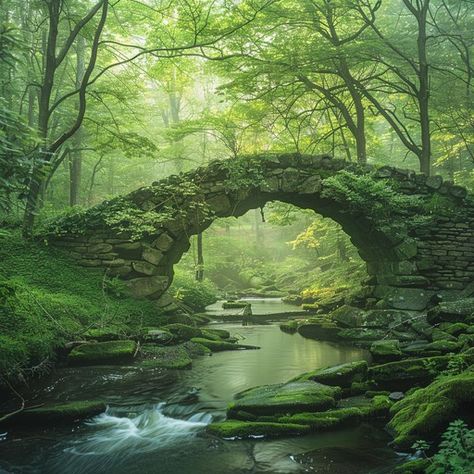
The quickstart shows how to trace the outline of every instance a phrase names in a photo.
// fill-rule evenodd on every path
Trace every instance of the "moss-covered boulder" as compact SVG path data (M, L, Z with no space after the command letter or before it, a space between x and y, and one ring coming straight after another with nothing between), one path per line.
M140 366L153 368L176 369L183 369L191 367L192 361L188 352L185 347L181 345L173 346L167 346L165 347L152 344L145 344L141 347L142 361L140 362Z
M428 311L428 321L432 324L436 324L442 322L472 322L474 311L474 297L469 298L460 299L453 301L443 302Z
M360 382L365 380L367 375L368 365L366 361L362 360L338 365L320 369L303 374L295 379L301 381L311 380L322 384L347 388L351 386L354 382Z
M222 308L225 309L243 309L251 305L248 302L244 301L227 301L222 304Z
M421 459L417 459L408 461L394 468L393 474L425 474L426 470L431 464L430 459L423 458Z
M458 417L462 417L471 414L474 407L474 372L467 371L458 375L442 377L424 388L415 391L393 405L391 409L392 418L387 426L394 436L396 445L402 448L409 448L416 439L429 440L443 432L449 423Z
M445 332L446 333L456 337L463 333L468 333L470 329L470 326L465 323L460 322L456 323L441 323L439 327L439 329Z
M329 318L337 323L340 327L347 328L351 328L358 327L362 325L364 311L359 308L354 307L347 305L343 305L330 313Z
M298 329L299 321L295 320L291 320L289 321L280 323L279 327L281 331L291 334L292 334L296 333Z
M307 338L325 341L338 341L340 328L333 322L326 319L322 319L320 320L312 320L306 323L299 325L298 329L298 333L304 337Z
M48 425L75 422L74 421L92 417L105 411L106 405L101 401L94 400L90 401L73 401L47 404L43 406L35 408L27 409L22 412L14 418L14 422L18 422L37 425Z
M299 413L289 416L281 417L278 422L306 425L310 427L312 431L326 431L357 424L363 419L363 412L357 407L346 408L334 409L323 412L311 412Z
M213 328L206 327L205 329L206 333L210 333L215 335L222 339L229 339L231 336L230 332L226 330L223 329Z
M257 346L238 344L232 343L227 341L217 340L211 340L201 337L196 337L191 339L192 342L200 344L208 348L213 352L217 352L233 350L248 350L261 349Z
M455 353L460 351L463 345L461 342L448 340L439 340L431 343L427 345L425 349L428 351L434 351L442 353Z
M141 340L148 343L165 344L170 344L176 337L169 331L164 329L152 327L147 327L143 328Z
M399 327L410 322L413 318L413 313L406 311L391 309L375 309L364 312L363 316L363 320L361 325L365 327L381 328L385 330L394 327Z
M401 358L402 354L400 347L400 343L398 340L394 340L386 340L376 341L371 345L370 350L373 357L374 361L381 362L387 362L397 360Z
M126 340L124 341L113 341L81 344L73 349L68 356L68 363L71 365L89 365L112 364L120 364L132 361L136 351L136 341Z
M431 337L432 341L456 341L456 337L438 328L434 328Z
M245 391L237 395L234 403L229 406L228 415L231 419L234 413L241 411L260 416L264 415L287 414L299 412L316 411L326 410L335 406L335 400L340 394L342 390L338 387L332 387L314 382L310 381L304 381L300 382L291 382L283 384L268 385L256 387Z
M274 437L298 435L305 434L310 431L310 427L302 424L266 422L255 422L230 420L211 424L207 426L207 432L213 435L223 438L241 438L264 437Z
M386 336L387 332L386 330L375 328L353 328L349 329L345 329L339 330L337 334L339 341L344 341L361 344L365 346L370 347L371 343L374 341L383 339Z
M177 341L182 342L187 341L193 338L197 337L201 337L202 334L200 329L196 327L179 323L170 324L166 325L161 328L171 333L175 337Z
M368 378L374 380L379 388L390 390L405 390L414 386L422 386L429 383L443 370L447 368L450 358L447 356L436 356L432 357L428 357L402 360L379 365L371 366L368 372Z

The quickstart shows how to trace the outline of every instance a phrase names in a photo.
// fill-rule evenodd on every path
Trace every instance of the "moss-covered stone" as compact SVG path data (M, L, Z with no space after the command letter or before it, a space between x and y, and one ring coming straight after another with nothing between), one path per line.
M347 305L343 305L331 312L329 316L331 320L335 321L338 325L344 328L354 328L362 325L363 317L363 310L358 308Z
M357 407L351 407L347 408L334 409L323 412L311 412L299 413L289 416L281 417L278 421L286 423L292 423L310 426L312 431L324 431L356 424L360 422L363 416L362 411Z
M231 336L230 332L226 330L223 329L213 328L206 327L205 329L206 333L210 333L218 336L219 338L224 339L229 339Z
M445 429L450 422L464 413L469 413L474 407L474 372L467 371L458 375L442 377L424 388L415 391L393 405L391 412L393 416L388 425L389 430L394 434L395 442L400 448L407 448L418 439L430 440Z
M74 348L68 355L68 363L72 365L89 365L112 364L121 364L132 360L136 351L136 342L128 340L124 341L113 341L93 343L82 344Z
M284 414L289 413L326 410L335 406L335 400L340 394L342 390L338 387L332 387L318 383L309 381L291 382L284 384L267 385L253 388L238 394L235 401L228 409L228 415L231 419L234 413L241 410L247 412L260 416L280 413Z
M306 434L310 431L310 427L302 424L263 422L240 421L234 420L227 420L219 423L211 423L207 428L208 433L224 438L239 438L262 437L275 437Z
M161 328L173 334L176 339L181 342L189 340L196 337L201 337L202 334L200 329L195 327L179 323L170 324L166 325Z
M439 327L440 330L444 331L444 332L453 336L459 336L460 334L468 332L470 327L468 324L460 322L456 323L441 323Z
M366 378L368 365L366 361L362 360L338 365L320 369L303 374L295 379L300 381L311 380L323 384L342 387L350 387L352 383L364 381Z
M243 301L227 301L222 304L222 308L225 309L241 309L245 308L251 305L247 302Z
M161 328L151 327L143 328L141 340L145 342L151 343L162 344L168 344L175 340L175 336L169 331Z
M291 320L289 321L280 323L279 328L280 326L280 330L287 333L292 334L296 333L298 329L299 321L295 320Z
M428 351L436 351L442 353L459 352L462 347L462 343L456 341L444 340L439 340L431 343L427 345L425 349Z
M370 348L370 351L373 357L374 361L387 362L397 360L401 358L402 354L400 348L400 344L398 340L381 340L373 343Z
M428 321L432 324L443 322L465 322L471 319L474 312L474 298L465 298L463 299L458 299L454 301L443 302L431 309L428 313Z
M430 459L417 459L406 462L399 466L395 467L392 474L425 474L426 470L431 464Z
M200 337L193 337L191 341L202 345L206 347L212 351L212 352L216 352L232 350L244 350L261 349L257 346L247 345L237 344L225 341L217 340L211 340Z
M434 328L431 335L432 341L456 341L456 337L444 331L438 328Z
M380 389L397 390L403 390L415 386L422 386L429 383L443 370L447 368L451 356L436 356L423 358L407 359L369 367L368 378L374 380ZM473 356L467 356L465 361L470 361Z
M299 325L298 329L298 333L304 337L312 339L327 341L339 341L339 333L340 329L335 323L328 320L323 320L319 321L315 320L310 322Z
M183 369L188 368L192 365L192 361L188 352L183 345L164 347L151 344L144 344L141 349L143 359L139 366L146 367L172 369Z
M14 418L14 422L29 423L37 425L44 425L68 423L94 416L105 411L106 405L101 401L94 400L90 401L72 401L61 403L54 403L39 407L25 410Z

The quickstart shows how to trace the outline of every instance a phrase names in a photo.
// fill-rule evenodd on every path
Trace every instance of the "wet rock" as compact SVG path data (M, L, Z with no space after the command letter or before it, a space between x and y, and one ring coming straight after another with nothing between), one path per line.
M399 392L400 391L396 392L391 392L389 395L389 399L393 401L398 401L404 398L405 395L404 392Z
M141 347L141 351L143 359L140 364L140 366L145 367L171 369L182 369L191 367L192 361L186 348L180 345L167 347L162 347L150 344L145 344Z
M381 362L387 362L397 360L401 358L402 354L400 347L400 342L397 340L381 340L373 343L370 348L370 351L373 357L374 361Z
M273 437L307 434L310 430L310 426L288 423L262 422L241 421L233 420L228 420L211 424L207 426L207 433L224 438L232 438Z
M433 382L425 388L419 389L407 396L402 400L394 404L391 410L393 417L387 426L394 436L396 445L401 448L409 448L413 442L419 439L429 440L438 434L444 431L449 423L458 417L470 412L474 407L474 372L467 371L459 375L444 377Z
M364 315L364 311L358 308L347 305L343 305L330 313L329 318L334 321L343 328L353 328L358 327L362 325Z
M202 337L191 338L191 342L197 343L203 345L209 349L213 352L229 351L238 350L251 350L260 349L260 347L256 346L249 345L237 344L225 341L217 340L209 340Z
M166 325L161 328L171 333L175 337L177 341L181 341L181 342L189 340L196 337L201 337L202 333L200 329L192 326L179 323L170 324Z
M284 322L279 325L281 331L291 334L297 333L299 322L295 320L291 320L291 321Z
M428 312L428 321L432 324L436 324L442 322L467 322L472 320L474 312L474 298L466 298L453 301L442 302L430 310Z
M71 365L89 365L112 364L120 364L132 361L136 351L136 341L125 340L127 341L113 341L83 344L74 348L68 355L68 363Z
M349 387L355 382L360 382L366 380L368 364L364 359L363 361L357 361L315 370L304 374L296 379L302 381L311 380L323 384L333 386L337 386L345 388Z
M379 388L391 390L406 390L415 386L424 386L431 382L441 371L446 369L450 360L450 356L434 356L412 359L408 359L369 367L368 378L374 380ZM466 356L466 360L471 360L471 356Z
M335 406L335 400L340 394L342 390L338 387L332 387L310 381L296 381L283 384L265 385L247 390L237 395L235 402L228 408L228 416L232 418L232 414L241 410L258 416L301 412L326 410Z

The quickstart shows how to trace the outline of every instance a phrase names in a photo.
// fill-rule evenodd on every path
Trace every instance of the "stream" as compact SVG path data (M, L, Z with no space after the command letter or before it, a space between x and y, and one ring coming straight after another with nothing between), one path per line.
M369 357L368 353L361 349L305 339L298 334L291 335L281 332L277 324L246 326L236 323L215 323L212 327L226 329L248 344L260 346L260 350L222 352L194 359L192 370L166 370L140 367L133 365L120 367L112 366L65 368L55 370L38 391L33 403L42 403L54 400L103 399L109 405L106 412L74 426L35 429L14 427L8 433L0 434L0 473L56 473L81 474L98 473L131 474L135 473L184 474L296 473L303 472L330 473L388 473L400 459L394 452L386 447L389 437L380 426L364 424L354 428L290 438L239 440L220 440L205 434L205 426L212 421L224 419L226 407L236 392L258 385L284 382L306 371ZM286 310L279 299L259 303L268 311L278 313Z

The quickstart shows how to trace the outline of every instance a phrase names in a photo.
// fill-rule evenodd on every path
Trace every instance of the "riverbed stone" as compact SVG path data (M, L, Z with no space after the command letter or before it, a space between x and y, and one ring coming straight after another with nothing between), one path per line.
M457 375L444 377L435 381L426 387L419 389L408 395L402 400L394 404L391 410L393 416L387 427L393 433L396 445L401 448L410 448L413 443L419 439L429 440L438 434L444 431L448 424L474 407L474 372L467 371Z
M17 416L14 420L15 422L26 423L34 425L51 425L69 423L97 415L105 411L106 407L105 402L98 400L84 400L80 401L75 401L46 403L42 406L34 408L26 409Z
M71 365L90 365L113 364L120 364L132 361L136 351L136 342L129 340L121 340L117 341L112 341L82 344L72 349L68 356L68 363Z
M311 381L297 381L282 384L266 385L250 389L236 395L236 400L228 409L228 417L241 410L258 416L301 412L326 410L335 406L335 399L340 396L341 390L339 387L332 387Z
M387 362L397 360L401 358L402 354L400 348L400 344L399 340L387 339L386 340L376 341L371 345L370 350L374 360L378 362Z
M333 386L337 386L345 388L350 387L352 383L364 381L367 375L368 363L364 360L362 360L328 367L305 373L296 379L302 381L311 380L323 384Z

